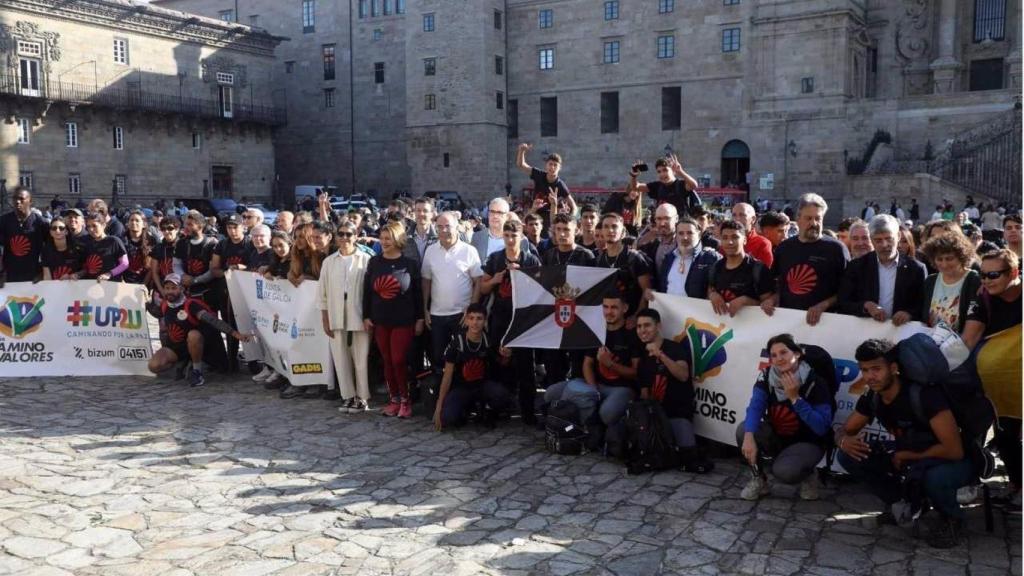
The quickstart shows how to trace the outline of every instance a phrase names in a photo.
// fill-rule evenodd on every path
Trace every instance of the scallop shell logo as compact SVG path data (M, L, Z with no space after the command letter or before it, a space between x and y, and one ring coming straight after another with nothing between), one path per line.
M86 260L84 264L84 268L87 273L91 275L99 274L102 267L102 258L97 254L91 254Z
M485 363L479 358L472 358L463 363L462 371L463 379L468 382L471 382L479 380L483 378L485 373Z
M168 328L168 337L171 342L179 343L184 341L186 337L186 333L184 329L180 326L176 324L171 324Z
M799 428L799 422L795 413L789 408L782 404L775 404L769 409L768 418L773 430L778 434L784 436L790 436L796 433Z
M387 300L393 299L398 295L400 288L399 282L393 275L384 275L377 278L374 282L373 286L374 290L382 299Z
M23 257L29 254L31 247L31 242L25 235L14 235L9 242L9 248L12 254L17 257Z
M816 286L818 278L814 269L806 264L799 264L791 269L786 276L786 280L789 291L796 296L805 295L811 292Z

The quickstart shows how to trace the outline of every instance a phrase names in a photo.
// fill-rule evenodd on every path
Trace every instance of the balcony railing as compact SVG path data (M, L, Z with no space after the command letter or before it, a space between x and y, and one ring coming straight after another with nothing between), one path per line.
M13 95L25 98L35 98L52 101L82 104L121 110L138 110L166 114L178 114L191 117L224 119L239 122L249 122L272 125L280 125L286 123L286 110L282 108L233 100L228 111L223 110L221 101L178 95L173 95L149 91L133 85L96 87L87 85L63 82L26 79L15 75L0 75L0 95Z

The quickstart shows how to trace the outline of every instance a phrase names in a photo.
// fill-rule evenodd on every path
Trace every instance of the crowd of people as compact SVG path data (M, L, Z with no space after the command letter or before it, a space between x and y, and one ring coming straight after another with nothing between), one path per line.
M662 337L660 314L647 306L654 291L709 300L716 314L734 316L743 308L758 308L768 323L777 307L805 311L807 324L815 326L826 311L901 325L910 321L950 327L970 347L1021 324L1021 215L1003 208L996 238L990 211L924 221L879 211L843 221L834 232L825 227L828 204L817 194L805 194L786 211L760 211L748 203L735 203L728 214L713 213L702 203L694 180L673 155L655 162L656 180L640 182L646 163L635 162L624 175L626 189L603 205L577 204L561 175L561 157L546 155L543 169L528 164L529 145L520 145L515 163L535 183L533 200L520 204L499 196L481 213L436 212L432 198L393 201L379 216L358 211L336 213L322 196L315 211L281 212L271 229L258 209L226 217L215 229L199 211L152 216L131 210L123 225L100 199L46 218L33 208L30 190L14 190L14 210L0 218L5 281L112 279L146 285L152 292L150 312L160 319L162 347L149 362L153 372L175 369L195 387L204 384L203 365L234 372L239 367L239 343L253 336L237 332L223 276L228 269L248 270L293 283L317 282L323 329L335 362L337 382L326 386L295 386L267 365L252 377L285 398L326 398L351 415L371 410L371 380L383 380L388 392L381 415L411 418L416 395L433 398L424 414L440 432L474 420L490 426L514 413L528 426L543 420L544 407L561 401L576 404L586 427L612 455L622 455L624 416L634 400L652 400L664 409L683 471L701 474L714 468L693 432L695 395L688 347ZM940 518L929 541L939 547L957 543L965 516L960 502L978 478L962 446L949 400L932 386L923 398L925 418L915 418L914 384L902 378L890 341L868 340L857 349L856 358L867 390L838 432L832 428L836 398L808 358L809 350L785 333L766 342L771 361L754 384L744 420L737 428L737 444L752 473L741 497L754 500L770 492L770 482L798 485L800 498L818 498L817 465L833 449L848 472L865 480L888 506L883 518L905 519L905 478L914 476ZM513 315L511 278L513 270L572 265L615 269L615 289L603 297L602 308L607 330L602 347L586 351L510 349L502 341ZM993 435L1010 480L1008 508L1019 512L1021 480L1020 371L983 380L989 396L1002 399ZM894 439L868 439L862 429L876 420Z

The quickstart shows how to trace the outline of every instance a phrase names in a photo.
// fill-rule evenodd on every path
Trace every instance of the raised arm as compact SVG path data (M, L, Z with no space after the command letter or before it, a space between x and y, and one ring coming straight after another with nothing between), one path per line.
M528 175L532 172L532 167L526 161L526 153L532 149L532 145L525 143L520 143L517 148L516 155L516 167Z

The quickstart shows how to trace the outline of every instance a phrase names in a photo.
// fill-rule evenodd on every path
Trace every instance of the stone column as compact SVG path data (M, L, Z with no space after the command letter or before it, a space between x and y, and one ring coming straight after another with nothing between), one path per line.
M938 56L929 66L932 72L933 86L933 93L948 93L958 90L957 80L962 64L956 59L956 35L958 23L957 12L957 0L941 0L935 21L938 26Z

